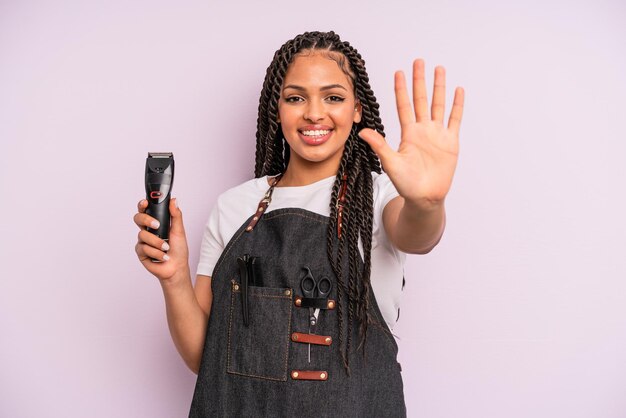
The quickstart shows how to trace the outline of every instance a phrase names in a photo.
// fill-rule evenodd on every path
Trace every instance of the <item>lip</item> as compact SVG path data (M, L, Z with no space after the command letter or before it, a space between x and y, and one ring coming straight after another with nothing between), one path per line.
M316 124L314 125L305 125L301 127L298 129L299 131L310 130L330 130L334 129L332 127L327 125Z
M314 125L316 127L310 127L308 126L304 128L298 130L298 134L301 140L306 144L315 146L320 145L324 143L329 139L333 132L332 128L321 125ZM303 130L330 130L326 135L319 137L313 137L307 136L302 133Z

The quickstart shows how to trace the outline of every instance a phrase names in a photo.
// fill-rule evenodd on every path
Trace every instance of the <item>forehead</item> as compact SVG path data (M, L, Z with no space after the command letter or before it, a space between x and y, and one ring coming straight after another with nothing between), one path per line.
M344 71L342 70L337 62L326 54L313 52L305 55L298 55L288 67L284 80L284 85L292 84L312 87L333 84L340 84L344 86L348 89L352 84L350 79Z

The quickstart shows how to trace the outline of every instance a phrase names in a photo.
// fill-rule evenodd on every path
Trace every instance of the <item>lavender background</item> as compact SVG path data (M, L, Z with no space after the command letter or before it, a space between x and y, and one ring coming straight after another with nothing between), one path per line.
M234 2L180 1L1 1L0 15L0 417L186 417L195 379L179 358L168 335L160 286L137 262L133 249L137 233L131 217L143 192L143 166L147 151L173 150L178 165L175 190L183 210L195 267L202 228L218 193L252 176L256 108L265 68L282 42L305 30L335 30L358 48L365 58L391 142L396 144L399 133L393 94L393 71L409 71L412 58L425 57L429 90L435 64L447 66L449 101L456 85L466 88L466 107L461 135L462 151L455 182L448 199L448 228L442 243L430 255L409 257L402 317L397 327L409 417L575 417L614 418L626 416L626 303L624 118L626 89L626 7L622 1L396 1Z

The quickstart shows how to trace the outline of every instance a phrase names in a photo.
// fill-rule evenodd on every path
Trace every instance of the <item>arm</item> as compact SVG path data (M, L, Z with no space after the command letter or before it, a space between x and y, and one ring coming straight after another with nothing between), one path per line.
M161 282L166 306L167 321L170 333L177 350L187 365L194 373L198 373L204 346L209 315L212 301L211 280L209 276L197 275L195 290L192 286L189 273L179 281L171 281Z
M413 254L425 254L431 251L437 244L441 238L445 225L445 207L443 203L428 208L424 208L413 205L400 196L398 196L389 202L386 206L383 212L383 221L386 232L390 240L400 251Z
M189 368L197 374L203 350L212 297L210 276L197 276L195 291L192 285L188 260L188 247L181 213L174 198L170 203L171 224L169 244L146 230L146 227L155 227L156 220L145 213L147 202L143 199L138 206L138 212L133 219L139 228L138 241L135 248L140 261L147 270L159 279L165 299L167 320L172 338L179 353ZM153 262L152 259L162 260L162 262Z
M450 189L458 157L460 124L463 112L464 92L463 88L457 88L447 127L444 126L445 100L445 71L443 67L436 67L432 107L429 115L427 96L424 77L424 60L415 60L413 66L413 104L410 102L403 73L398 71L395 75L395 86L396 102L401 128L401 140L398 150L394 151L385 141L384 137L372 129L364 129L358 133L362 139L367 142L380 159L385 170L400 195L389 202L382 213L385 230L391 241L399 250L409 253L427 253L437 244L442 234L445 222L445 197Z

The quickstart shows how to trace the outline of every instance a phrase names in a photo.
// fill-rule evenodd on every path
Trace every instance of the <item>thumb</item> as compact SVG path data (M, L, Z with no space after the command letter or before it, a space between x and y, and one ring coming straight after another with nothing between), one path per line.
M182 212L178 206L178 202L177 198L170 199L169 207L171 219L171 224L170 231L171 233L185 235L185 232L183 222Z
M358 136L366 142L370 147L378 156L383 164L390 159L393 152L394 152L392 148L388 145L384 138L381 134L374 130L369 128L365 128L358 132Z

